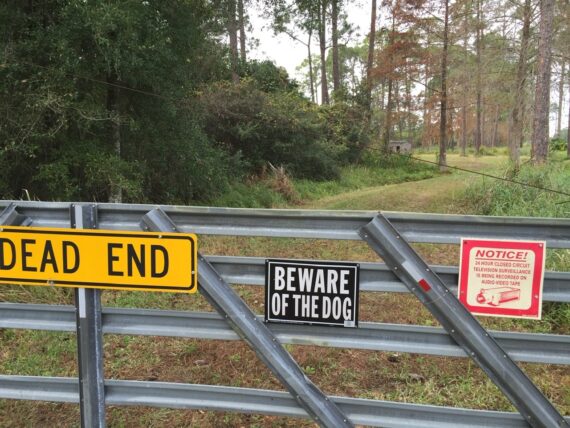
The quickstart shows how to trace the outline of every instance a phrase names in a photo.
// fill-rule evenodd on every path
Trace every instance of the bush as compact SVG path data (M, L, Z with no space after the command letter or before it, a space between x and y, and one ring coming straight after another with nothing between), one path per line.
M563 151L567 149L567 142L564 140L560 138L552 138L549 143L549 150L552 151Z
M331 105L321 107L321 114L325 123L325 137L330 145L335 146L337 160L343 164L355 163L360 160L361 155L363 151L370 143L370 134L369 130L366 110L360 106L356 105L350 105L344 102L337 102Z
M256 83L250 79L244 79L238 84L223 82L212 85L205 89L200 96L206 133L223 147L228 148L232 154L241 154L244 164L250 173L260 174L269 162L277 167L282 166L295 177L309 178L318 180L331 179L339 176L339 169L335 159L334 147L323 142L323 122L318 113L318 107L292 92L278 92L266 93L258 89Z
M53 158L39 165L37 173L30 178L29 189L32 194L41 200L57 199L62 200L109 201L110 189L117 185L121 190L125 200L139 201L142 196L142 178L139 167L136 162L129 162L121 159L113 153L98 147L97 143L87 140L79 142L65 141L61 147L52 153Z

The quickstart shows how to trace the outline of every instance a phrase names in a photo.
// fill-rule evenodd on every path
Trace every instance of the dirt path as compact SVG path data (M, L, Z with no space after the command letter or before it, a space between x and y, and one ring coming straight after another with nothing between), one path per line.
M460 207L455 204L457 197L467 184L485 178L465 172L455 170L447 174L443 174L437 177L420 181L366 188L361 190L348 192L320 199L306 204L303 208L314 208L340 210L344 209L361 210L376 210L399 211L445 213L453 213L462 212ZM507 156L496 156L479 158L471 157L464 158L457 155L448 155L448 165L479 171L500 173L501 169L505 168ZM432 160L433 156L429 155L422 155L423 159Z

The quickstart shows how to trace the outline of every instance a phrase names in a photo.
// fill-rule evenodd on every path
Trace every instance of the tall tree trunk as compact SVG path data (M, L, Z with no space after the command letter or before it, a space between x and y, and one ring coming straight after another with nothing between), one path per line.
M121 143L120 120L120 100L119 102L120 88L117 86L118 78L115 72L111 72L107 76L106 80L108 84L107 89L107 107L107 113L110 119L108 132L110 145L112 146L115 154L121 159ZM111 183L109 202L116 203L122 203L122 189L119 183Z
M387 84L387 103L386 108L384 129L383 138L383 150L387 153L389 150L389 145L391 136L392 120L393 101L392 98L392 90L393 82L391 76L389 76Z
M411 106L411 82L408 73L410 73L409 69L407 74L406 72L406 81L405 85L406 91L406 117L407 133L408 137L407 139L410 144L413 144L413 135L412 122L411 117L412 119Z
M392 84L394 85L393 90L394 105L397 119L398 135L398 139L401 140L402 138L402 129L401 108L400 101L401 103L400 88L400 83L401 82L397 81Z
M546 162L548 152L549 124L550 85L551 71L551 46L553 29L552 26L554 11L554 0L541 0L540 7L541 14L540 21L539 39L535 96L535 103L533 123L532 146L532 158L534 163L539 164Z
M461 151L461 156L465 157L467 149L467 99L468 83L468 79L463 79L462 102L461 114L462 128ZM467 59L469 54L468 49L469 32L467 31L468 27L469 18L471 13L470 7L470 3L466 1L465 5L464 30L465 33L463 41L464 57L463 55L464 64L463 62L464 71L467 72Z
M369 37L368 56L367 60L366 91L366 101L369 112L371 110L372 98L372 71L374 64L374 57L375 41L376 31L377 9L377 0L372 0L371 5L371 20Z
M423 125L422 130L423 135L422 136L422 141L425 141L427 137L428 127L428 102L430 94L429 91L429 77L428 64L426 60L424 75L424 84L423 82L424 90L423 108L422 115L422 121ZM428 37L427 43L429 46L429 35Z
M308 41L307 45L308 53L309 75L310 85L311 98L312 102L316 102L315 95L314 69L313 68L311 48L312 33L312 29L309 29L308 34Z
M327 0L320 0L319 23L319 42L320 48L321 70L321 100L322 104L329 104L329 98L328 85L326 71L326 16Z
M240 57L242 64L246 64L246 40L245 23L244 4L244 0L238 0L238 8L239 28L239 32L240 38L239 36L240 46Z
M527 62L530 37L530 26L532 14L531 0L525 0L523 11L523 24L520 49L517 67L517 71L514 106L511 115L511 137L509 140L509 157L516 171L520 166L520 150L523 140L523 125L522 116L524 112L525 98L525 89L528 71L528 66Z
M381 82L380 97L380 104L379 108L380 110L384 110L385 109L386 89L386 79L384 78L383 77Z
M461 113L462 129L461 152L461 156L465 157L466 155L467 143L467 109L465 103L466 105L466 97L464 94L463 98L463 102L464 104L462 107Z
M559 139L561 132L562 113L563 107L564 84L565 82L565 67L566 63L565 60L562 60L561 67L561 71L559 83L559 98L558 107L557 126L557 130L556 135Z
M229 37L230 47L230 61L232 80L235 83L239 82L238 65L238 38L237 34L238 28L236 17L236 0L227 0L227 28Z
M444 18L443 47L441 61L441 84L440 117L439 154L438 161L440 169L442 172L447 170L446 156L447 136L447 67L449 19L449 0L444 0L445 13Z
M491 147L496 147L497 143L498 134L499 114L499 106L497 103L495 110L494 124L492 138L491 143Z
M479 154L482 141L482 120L481 116L482 110L482 105L481 101L482 95L481 68L482 21L481 4L481 0L477 0L476 39L476 65L477 63L476 71L477 75L476 82L476 124L475 147L476 154Z
M568 115L567 132L567 157L570 158L570 107L569 109ZM569 106L570 104L570 96L569 98ZM570 77L570 72L569 75ZM570 90L569 93L570 95Z
M385 123L383 137L383 149L387 154L389 151L389 146L391 133L392 123L393 97L392 91L393 87L393 83L392 74L388 72L387 91L387 103L385 117ZM389 45L392 46L394 42L395 22L394 16L392 16L392 26L391 31L389 35Z
M338 92L341 87L341 75L339 55L338 38L339 37L338 30L339 2L341 0L331 0L332 8L332 18L331 16L332 23L332 57L333 91Z

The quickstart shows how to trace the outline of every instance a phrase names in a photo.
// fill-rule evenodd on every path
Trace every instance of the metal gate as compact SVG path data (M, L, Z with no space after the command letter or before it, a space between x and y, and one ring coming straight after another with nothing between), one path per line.
M105 405L143 405L161 407L220 410L311 418L321 426L338 427L359 424L394 427L415 426L436 427L499 426L568 427L568 423L512 360L570 365L570 336L486 331L456 298L457 268L430 267L417 255L407 242L459 243L461 237L536 239L546 240L549 248L570 248L570 219L528 219L395 213L236 209L112 204L81 204L26 202L1 202L0 224L46 227L93 228L130 231L139 230L192 232L198 234L364 240L386 263L361 263L361 291L412 292L441 324L443 328L371 323L362 323L358 329L331 329L326 327L267 324L244 303L231 287L230 283L260 285L264 283L264 259L239 257L199 256L198 280L200 292L219 314L132 309L101 308L100 290L77 289L75 307L0 303L0 327L66 331L77 331L79 379L17 376L0 376L0 398L39 400L80 403L82 426L105 426ZM284 343L309 344L469 357L480 366L518 410L519 414L327 396L308 379L284 347ZM289 392L283 392L217 386L135 381L103 380L103 333L186 337L228 340L244 339ZM546 272L544 301L570 302L570 273Z

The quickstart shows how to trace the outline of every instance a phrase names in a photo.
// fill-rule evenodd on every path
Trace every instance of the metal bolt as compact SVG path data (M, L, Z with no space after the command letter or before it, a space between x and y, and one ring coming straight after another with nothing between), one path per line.
M399 268L395 267L392 269L396 270Z
M426 271L429 272L431 270L428 268L426 268Z

